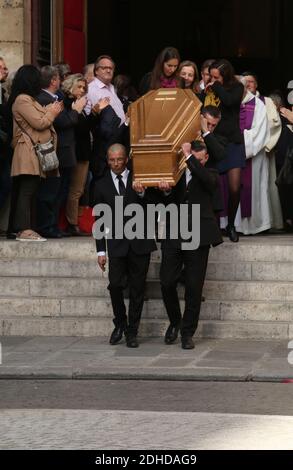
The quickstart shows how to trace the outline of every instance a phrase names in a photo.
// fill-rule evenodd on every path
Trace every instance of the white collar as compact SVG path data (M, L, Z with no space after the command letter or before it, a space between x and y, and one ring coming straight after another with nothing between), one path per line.
M129 171L126 167L125 170L121 173L122 179L124 179L128 177ZM112 180L116 180L118 176L119 175L115 174L112 170L110 170L112 178L114 179Z
M247 89L246 94L242 100L242 104L246 104L251 101L251 100L255 98L255 95L248 90Z

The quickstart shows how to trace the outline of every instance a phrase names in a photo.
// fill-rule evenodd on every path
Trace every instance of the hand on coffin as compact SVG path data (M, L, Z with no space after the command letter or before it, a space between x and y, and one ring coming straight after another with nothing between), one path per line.
M188 141L188 143L183 143L181 146L182 151L184 155L186 158L191 155L192 151L191 153L191 145Z
M144 193L145 189L145 188L140 181L134 181L133 184L133 188L136 193L141 194L139 193Z
M158 189L164 192L166 192L166 193L171 191L172 189L172 187L169 182L165 181L166 180L161 180L158 185Z

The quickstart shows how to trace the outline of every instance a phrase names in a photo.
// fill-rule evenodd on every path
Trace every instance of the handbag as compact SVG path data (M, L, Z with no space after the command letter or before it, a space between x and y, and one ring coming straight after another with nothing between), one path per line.
M45 143L35 143L31 137L25 129L23 129L21 125L15 120L16 123L23 133L27 135L31 141L34 149L39 161L40 167L43 172L48 172L57 169L59 166L59 162L54 146L52 139Z

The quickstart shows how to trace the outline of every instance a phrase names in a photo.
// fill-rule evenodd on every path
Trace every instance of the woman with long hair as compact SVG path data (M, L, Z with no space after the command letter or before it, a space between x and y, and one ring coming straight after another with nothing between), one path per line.
M52 124L55 119L62 109L63 104L58 101L43 108L35 99L41 91L41 75L38 69L32 65L24 65L17 72L13 81L8 104L8 110L10 118L13 122L13 134L12 145L14 149L11 172L13 178L9 226L8 233L16 232L16 239L20 241L44 241L46 240L32 229L33 225L32 208L35 204L36 194L41 177L47 176L41 170L38 158L34 149L33 143L48 143L52 138L56 148L56 134Z
M178 79L177 72L180 62L180 55L177 49L173 47L167 47L161 51L156 60L152 71L144 76L140 84L140 94L142 95L146 93L151 90L162 88L173 88L178 87Z
M237 80L233 67L229 61L222 59L212 63L210 67L210 80L205 89L206 96L205 105L209 104L213 104L218 106L221 112L221 119L217 127L217 134L224 136L228 143L226 153L226 157L218 163L218 169L221 174L227 174L228 190L228 224L226 228L227 234L231 241L238 242L239 238L234 224L236 214L240 200L241 178L241 169L245 167L245 150L243 138L240 128L240 107L244 92L244 85Z
M184 89L191 89L194 93L198 93L201 91L199 85L199 75L197 66L194 62L187 60L182 62L181 62L178 69L178 75L181 79L183 84Z

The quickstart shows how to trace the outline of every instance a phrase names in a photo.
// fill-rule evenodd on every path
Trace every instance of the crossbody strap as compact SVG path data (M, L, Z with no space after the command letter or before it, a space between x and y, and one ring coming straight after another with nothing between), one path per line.
M37 144L34 142L32 138L26 130L17 122L15 118L14 119L14 120L17 125L21 130L22 132L28 136L32 143L35 148Z

